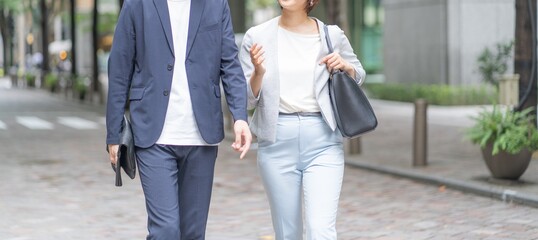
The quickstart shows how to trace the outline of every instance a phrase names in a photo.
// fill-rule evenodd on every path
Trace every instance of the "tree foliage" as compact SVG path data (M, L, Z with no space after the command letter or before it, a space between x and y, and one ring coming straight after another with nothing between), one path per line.
M20 0L0 0L0 34L2 35L3 49L4 68L9 67L12 63L12 51L10 51L13 40L14 33L14 28L13 15L17 12L21 10L21 4Z
M485 82L490 84L498 88L499 82L503 74L507 71L508 67L508 63L511 58L514 44L515 42L511 41L506 43L498 43L495 50L491 50L490 48L486 48L482 51L477 60L478 62L478 69L482 78Z
M0 10L4 13L7 11L19 11L21 8L21 0L0 0Z

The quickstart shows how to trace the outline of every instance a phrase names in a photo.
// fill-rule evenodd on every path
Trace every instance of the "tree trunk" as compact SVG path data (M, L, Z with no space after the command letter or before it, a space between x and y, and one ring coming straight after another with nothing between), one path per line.
M7 19L8 21L8 25L6 37L6 41L5 43L9 50L8 54L8 58L4 60L7 64L9 66L13 66L14 64L14 38L13 40L14 32L14 22L13 15L9 14Z
M48 37L49 39L48 23L47 25L48 19L48 12L46 4L46 0L40 0L41 19L42 37L42 53L43 57L42 66L42 76L44 76L48 73L50 69L49 64L49 53L48 48L49 44Z
M349 33L348 5L347 0L328 0L324 2L324 6L325 12L327 19L327 24L333 24L339 26L344 32Z
M99 74L97 53L98 49L98 16L99 12L98 11L98 0L94 0L93 14L92 23L92 46L93 69L92 73L93 77L92 82L92 90L94 91L98 91L98 76Z
M325 2L324 0L325 6L327 19L327 23L330 24L338 25L340 26L341 24L339 16L340 10L340 0L326 0Z
M8 38L9 40L8 33L8 28L7 21L4 15L0 15L0 34L2 35L3 53L3 66L6 73L9 71L10 66L8 62L8 53L9 49Z
M536 58L536 50L534 47L536 43L533 39L536 35L536 32L533 33L533 26L536 30L536 0L531 0L531 6L528 6L528 0L520 0L515 1L516 13L515 40L515 46L514 69L515 73L519 74L520 78L519 84L520 88L519 94L521 103L519 109L520 110L530 107L536 107L537 102L536 87L536 78L537 76L536 61L533 62L533 57ZM533 15L534 20L531 20L531 16L529 14L529 8ZM529 94L526 94L529 85L531 85ZM534 67L534 73L531 72Z
M5 71L8 72L10 67L13 66L13 42L14 22L12 12L9 10L2 10L6 12L0 13L0 32L2 36L3 48L3 65Z
M78 74L77 67L77 57L76 53L77 48L76 39L76 0L70 0L70 23L71 39L72 43L71 52L71 62L72 64L71 73L75 78Z
M233 28L235 33L244 33L246 30L245 19L246 11L245 13L246 5L246 1L244 0L229 0L230 9L232 16L232 22Z
M125 0L119 0L119 7L120 11L121 11L124 1Z

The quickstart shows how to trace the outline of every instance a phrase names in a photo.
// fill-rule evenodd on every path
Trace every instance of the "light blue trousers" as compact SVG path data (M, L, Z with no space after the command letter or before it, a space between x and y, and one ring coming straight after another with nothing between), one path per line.
M264 141L259 142L258 157L258 166L270 204L276 240L303 240L303 232L302 209L304 204L304 213L306 229L306 239L311 240L334 240L338 238L335 227L339 197L342 183L344 168L344 158L342 136L339 131L332 131L321 116L279 115L277 127L277 135L275 143Z

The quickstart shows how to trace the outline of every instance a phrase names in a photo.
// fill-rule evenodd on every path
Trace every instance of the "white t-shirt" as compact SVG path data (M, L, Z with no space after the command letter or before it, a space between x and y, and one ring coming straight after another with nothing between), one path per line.
M172 82L169 98L169 102L166 115L163 129L157 143L168 145L208 145L201 136L194 117L188 84L185 63L189 21L191 0L168 0L168 5L174 49L175 58Z
M320 50L321 40L319 34L300 34L289 31L279 26L278 33L278 60L280 84L280 100L279 111L284 113L303 112L321 112L315 97L314 76L314 72L316 64L316 60Z

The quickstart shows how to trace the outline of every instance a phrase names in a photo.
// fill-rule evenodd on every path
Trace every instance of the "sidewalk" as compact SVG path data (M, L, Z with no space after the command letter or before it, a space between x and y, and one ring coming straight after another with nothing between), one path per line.
M428 167L412 167L413 128L414 108L413 103L407 103L373 100L372 104L378 117L379 124L377 130L361 137L362 154L347 157L347 164L361 168L413 179L419 181L461 190L510 202L520 203L538 208L538 166L536 159L532 160L525 174L517 181L509 181L492 179L482 157L479 147L463 137L465 129L474 123L469 117L478 113L482 107L476 106L459 106L455 107L433 106L428 106L428 151L427 155Z
M0 89L0 151L2 155L0 173L0 192L0 211L4 217L0 217L0 239L13 240L75 239L79 240L110 239L124 240L143 239L146 234L146 214L143 195L138 176L132 181L124 176L124 187L114 187L113 176L103 142L106 135L103 107L66 100L62 96L52 95L42 89ZM423 239L538 239L538 209L516 204L507 204L491 199L436 186L353 167L349 164L345 169L337 222L338 240ZM230 148L231 142L228 138L220 144L216 167L206 240L274 240L268 201L257 170L256 151L249 152L244 160L238 160L238 154ZM411 110L405 105L376 101L375 106L379 111L381 123L379 130L364 137L364 154L347 159L354 165L372 166L377 170L391 170L396 173L409 172L410 156L404 151L411 143L402 143L408 135L410 118L404 115ZM458 151L459 160L455 163L466 162L475 163L484 178L489 175L477 156L471 156L478 151L469 145L466 151ZM384 132L400 129L398 137L381 138ZM436 169L447 165L437 160L424 170ZM435 152L450 160L456 155L446 150ZM464 122L466 118L455 118L449 123ZM67 124L66 119L76 120L77 125ZM382 161L402 160L379 166ZM456 141L448 135L444 133L445 141ZM438 177L433 174L423 174L427 177ZM460 180L469 185L473 181ZM366 158L373 160L367 165ZM383 146L393 149L384 150Z

